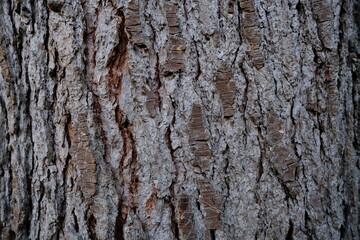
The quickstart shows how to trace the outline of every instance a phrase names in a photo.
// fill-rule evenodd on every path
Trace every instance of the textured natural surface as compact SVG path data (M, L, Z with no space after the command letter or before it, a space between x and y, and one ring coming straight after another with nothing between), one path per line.
M0 239L159 239L360 239L360 81L359 38L360 6L357 0L78 0L0 0Z

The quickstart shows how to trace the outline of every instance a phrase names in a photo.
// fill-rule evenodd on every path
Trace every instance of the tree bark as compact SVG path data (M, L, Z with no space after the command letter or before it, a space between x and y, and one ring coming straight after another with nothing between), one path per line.
M1 0L0 8L0 239L288 239L360 239L360 123L359 1L353 0L272 0L60 0Z

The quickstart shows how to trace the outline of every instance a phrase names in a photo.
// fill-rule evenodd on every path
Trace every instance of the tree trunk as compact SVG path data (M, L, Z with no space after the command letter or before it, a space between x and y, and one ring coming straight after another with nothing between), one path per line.
M286 239L359 239L360 229L360 118L359 3L355 0L273 0L55 0L0 0L0 239Z

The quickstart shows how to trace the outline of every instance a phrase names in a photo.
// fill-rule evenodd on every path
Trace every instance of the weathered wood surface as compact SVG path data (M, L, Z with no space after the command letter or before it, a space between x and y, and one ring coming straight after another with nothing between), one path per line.
M359 198L360 170L359 38L360 6L357 0L290 0L286 1L248 0L81 0L1 0L0 5L0 239L256 239L359 239L360 202Z

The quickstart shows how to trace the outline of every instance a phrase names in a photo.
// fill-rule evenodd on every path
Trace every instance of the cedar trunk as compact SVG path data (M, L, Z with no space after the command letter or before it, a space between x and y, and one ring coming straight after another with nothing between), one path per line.
M360 86L359 3L355 0L43 0L0 0L0 239L158 239L359 239L360 213L359 187L360 171Z

